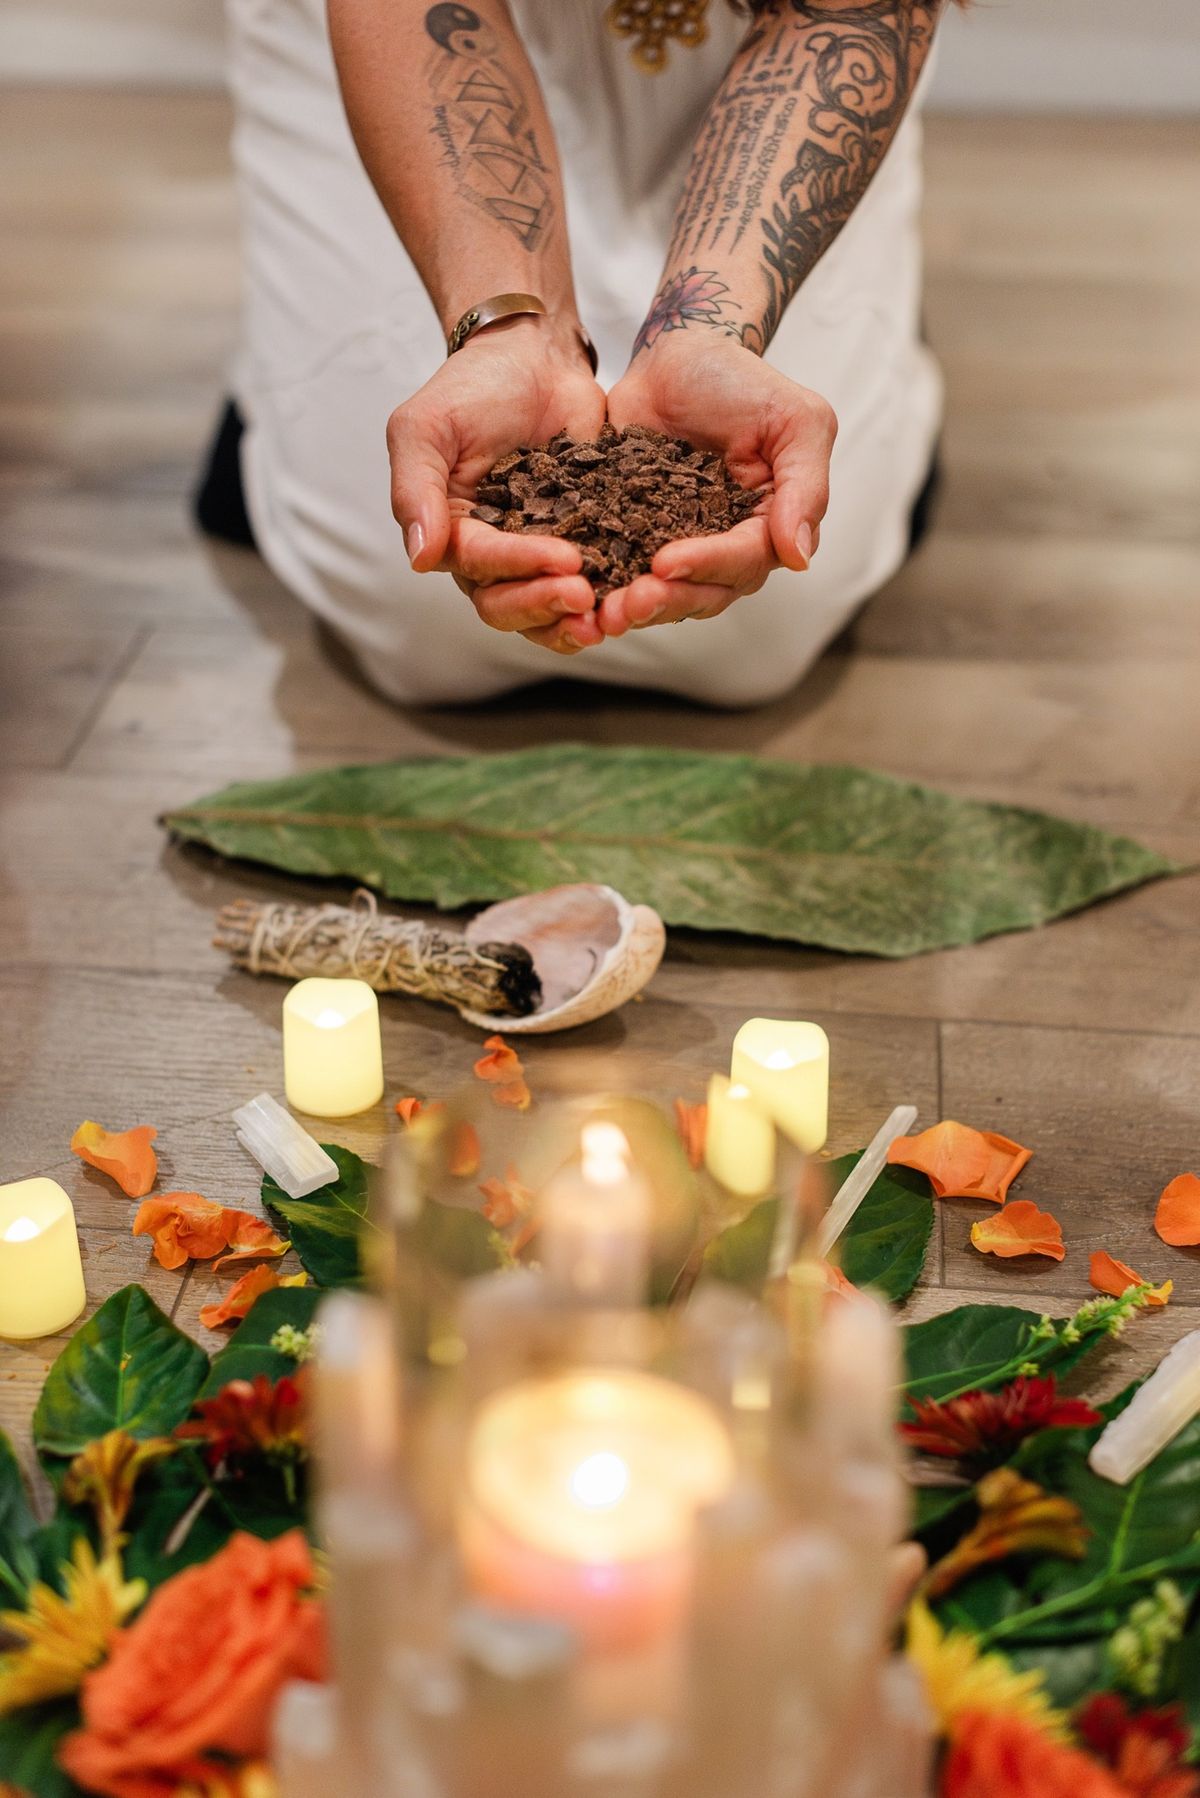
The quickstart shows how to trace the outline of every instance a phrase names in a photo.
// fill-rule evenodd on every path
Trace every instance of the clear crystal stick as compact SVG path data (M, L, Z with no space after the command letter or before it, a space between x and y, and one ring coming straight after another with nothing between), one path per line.
M1089 1465L1096 1474L1119 1485L1127 1485L1200 1411L1200 1329L1179 1340L1136 1394L1127 1408L1109 1423L1089 1453Z
M239 1142L284 1192L294 1199L303 1198L338 1178L337 1164L272 1096L262 1093L232 1113Z
M885 1165L889 1148L896 1138L907 1133L917 1116L917 1107L910 1105L902 1105L895 1108L870 1144L833 1199L819 1227L817 1243L819 1256L826 1258L838 1241Z

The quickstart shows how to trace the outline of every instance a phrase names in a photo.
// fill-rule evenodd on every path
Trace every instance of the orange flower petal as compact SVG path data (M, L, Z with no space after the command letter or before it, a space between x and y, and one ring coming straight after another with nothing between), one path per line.
M121 1132L110 1132L90 1119L77 1128L70 1142L71 1150L85 1162L112 1177L129 1197L142 1198L151 1191L157 1172L156 1153L151 1145L158 1134L154 1127L143 1125Z
M911 1167L925 1174L939 1198L966 1197L1004 1204L1011 1183L1032 1157L1033 1151L999 1134L979 1131L948 1119L914 1137L900 1137L890 1147L887 1162Z
M823 1260L819 1264L824 1282L826 1298L851 1298L860 1296L860 1289L847 1279L841 1269L834 1264Z
M971 1242L979 1251L1007 1258L1038 1253L1061 1262L1066 1252L1059 1223L1051 1214L1039 1211L1035 1204L1027 1200L1013 1200L997 1215L977 1221L971 1228Z
M231 1287L222 1301L201 1307L198 1318L204 1327L214 1329L228 1322L240 1320L245 1317L259 1296L278 1287L293 1287L306 1285L308 1277L306 1273L281 1278L273 1268L261 1264L239 1278Z
M223 1212L227 1251L213 1264L216 1271L242 1260L282 1256L290 1246L290 1241L280 1237L266 1219L243 1210L226 1208Z
M674 1111L678 1133L683 1143L690 1166L697 1170L703 1163L706 1143L708 1107L704 1102L690 1103L677 1097L674 1101Z
M478 1173L481 1160L481 1150L478 1134L473 1125L467 1122L461 1122L454 1127L448 1161L448 1170L451 1176L458 1178L468 1178Z
M394 1109L406 1125L411 1124L414 1120L424 1109L424 1103L416 1097L406 1096L398 1099L395 1103Z
M524 1077L522 1062L516 1052L498 1034L486 1039L484 1046L487 1053L476 1061L474 1068L475 1075L493 1087L493 1099L498 1104L519 1110L528 1109L532 1096Z
M1129 1288L1148 1285L1146 1278L1105 1251L1096 1251L1091 1256L1089 1277L1091 1285L1096 1291L1120 1298ZM1169 1280L1146 1294L1146 1304L1153 1308L1161 1308L1167 1304L1173 1289L1173 1282Z
M1173 1246L1189 1247L1200 1244L1200 1177L1193 1173L1184 1173L1173 1179L1163 1191L1158 1202L1154 1227L1162 1240Z
M479 1189L484 1196L483 1215L496 1229L506 1229L519 1219L528 1218L533 1211L534 1194L520 1182L516 1168L510 1165L503 1180L493 1177L482 1182Z
M225 1223L225 1208L192 1192L172 1192L145 1200L136 1215L132 1228L133 1235L151 1235L154 1240L154 1255L159 1264L168 1269L178 1268L190 1259L202 1259L219 1254L227 1245L228 1233Z

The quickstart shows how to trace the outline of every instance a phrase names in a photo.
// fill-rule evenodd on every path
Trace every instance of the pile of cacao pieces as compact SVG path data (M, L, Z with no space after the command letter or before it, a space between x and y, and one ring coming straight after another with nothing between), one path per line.
M654 553L669 541L724 532L753 513L763 495L736 482L719 454L638 425L619 431L607 423L594 441L574 441L563 432L541 447L516 449L496 463L479 485L472 516L500 529L563 537L581 546L584 574L595 588L597 600L649 570Z

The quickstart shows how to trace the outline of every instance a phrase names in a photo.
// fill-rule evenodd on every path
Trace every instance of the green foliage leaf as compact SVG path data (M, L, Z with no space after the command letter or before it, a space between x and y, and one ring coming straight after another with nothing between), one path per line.
M76 1702L60 1701L16 1711L0 1717L0 1777L37 1798L83 1798L82 1792L57 1764L55 1757L58 1744L64 1735L79 1724L79 1711Z
M1134 1603L1163 1579L1173 1579L1189 1598L1200 1586L1200 1422L1197 1418L1125 1488L1094 1475L1086 1458L1102 1427L1048 1431L1026 1442L1013 1462L1027 1478L1077 1504L1091 1533L1085 1558L1073 1563L1054 1557L1005 1563L969 1580L953 1594L941 1611L944 1619L981 1633L1023 1667L1042 1666L1058 1701L1071 1706L1106 1679L1105 1645ZM1106 1409L1120 1409L1128 1394Z
M858 1286L869 1286L895 1302L909 1294L920 1275L933 1223L933 1203L924 1177L906 1170L888 1168L876 1179L840 1241L839 1252L845 1276ZM704 1252L704 1275L760 1292L766 1277L778 1213L778 1199L773 1197L759 1202L748 1214L713 1238ZM829 1163L831 1191L836 1191L861 1158L857 1151Z
M963 1305L903 1330L907 1376L906 1391L910 1397L941 1399L970 1387L987 1388L1019 1360L1040 1315L1015 1307L996 1305Z
M166 816L172 831L221 851L306 875L351 876L398 898L452 907L511 896L573 880L604 882L657 909L669 924L778 937L856 953L903 956L1035 925L1145 880L1176 871L1170 862L1128 839L1025 809L972 802L854 767L801 765L671 750L558 744L504 755L420 760L325 770L273 781L239 783Z
M309 1329L322 1295L320 1287L276 1288L262 1294L223 1348L213 1358L208 1376L197 1397L201 1399L213 1398L231 1379L251 1380L263 1373L274 1384L282 1377L297 1372L297 1363L293 1357L271 1346L271 1337L284 1324L299 1330Z
M928 1181L921 1174L899 1167L889 1167L876 1179L837 1245L843 1273L856 1287L870 1287L890 1301L898 1302L908 1296L920 1278L934 1222L934 1208ZM862 1157L857 1152L830 1162L831 1191L838 1189Z
M204 1351L170 1322L140 1285L130 1285L113 1294L89 1321L79 1329L52 1365L33 1417L33 1437L41 1457L73 1457L91 1441L120 1426L139 1439L169 1433L186 1415L209 1366Z
M0 1609L19 1606L29 1585L37 1577L37 1563L32 1541L37 1529L37 1522L29 1506L20 1467L8 1436L0 1430Z
M766 1278L779 1210L779 1198L772 1197L757 1204L741 1219L716 1235L706 1246L703 1259L703 1271L706 1276L743 1287L752 1292L760 1291Z
M337 1162L339 1178L302 1199L292 1199L268 1176L264 1176L261 1189L262 1201L282 1222L302 1265L320 1287L358 1286L363 1282L359 1243L368 1202L368 1165L354 1153L337 1145L324 1144L325 1151Z

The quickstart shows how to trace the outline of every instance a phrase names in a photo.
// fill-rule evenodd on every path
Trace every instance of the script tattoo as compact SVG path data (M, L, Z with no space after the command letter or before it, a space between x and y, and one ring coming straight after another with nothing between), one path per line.
M429 58L427 72L434 98L432 131L442 147L444 164L452 170L462 195L513 233L527 250L533 250L553 221L555 209L552 180L539 148L519 80L504 64L494 33L474 10L462 4L436 4L426 12L425 27L436 48Z
M699 264L735 253L749 234L758 236L758 259L766 293L756 319L733 318L733 302L717 299L716 315L704 318L759 352L765 349L795 291L837 235L863 195L903 116L934 32L942 0L862 0L857 4L821 4L819 0L774 0L749 34L705 117L693 153L667 256L668 278L658 292L637 347L689 321L660 322L684 267L695 281ZM660 320L650 337L645 332L658 313Z

